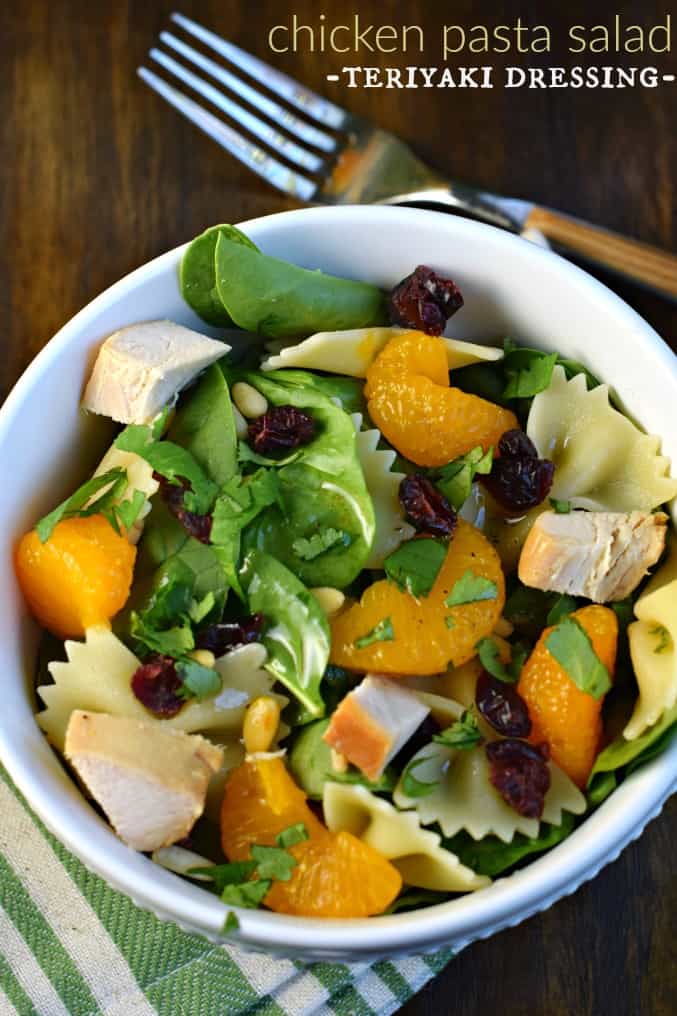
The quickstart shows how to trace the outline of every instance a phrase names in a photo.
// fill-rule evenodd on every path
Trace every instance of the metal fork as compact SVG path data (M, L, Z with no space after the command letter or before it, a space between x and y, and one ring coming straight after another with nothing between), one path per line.
M327 204L427 202L457 211L517 233L536 229L564 253L572 253L677 300L677 256L524 200L506 198L445 177L422 162L402 140L328 101L290 77L180 14L170 15L177 27L264 88L265 92L172 33L163 31L159 38L169 52L153 47L149 55L171 78L179 80L248 133L241 133L175 86L145 67L138 68L140 77L161 96L239 160L278 189L302 201Z

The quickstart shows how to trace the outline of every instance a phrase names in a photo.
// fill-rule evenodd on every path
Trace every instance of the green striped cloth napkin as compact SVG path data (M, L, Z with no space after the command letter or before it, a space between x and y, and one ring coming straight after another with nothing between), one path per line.
M449 948L431 956L358 964L301 963L247 952L230 945L215 945L201 936L180 931L175 925L160 922L85 869L34 817L0 765L0 1016L189 1016L382 1016L394 1012L444 966L453 955Z

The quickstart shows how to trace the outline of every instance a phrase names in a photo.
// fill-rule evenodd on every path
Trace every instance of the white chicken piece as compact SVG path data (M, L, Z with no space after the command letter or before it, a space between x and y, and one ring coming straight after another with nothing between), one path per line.
M430 711L414 692L380 676L367 675L358 686L344 698L332 716L323 740L357 767L373 782L378 779L389 762L411 737Z
M125 424L147 424L184 388L204 369L222 357L230 350L230 346L168 320L137 323L121 328L106 339L100 349L85 391L82 404L84 409Z
M647 572L659 560L665 545L668 518L665 514L636 511L625 513L573 511L567 514L545 511L537 517L524 544L519 561L518 576L522 584L539 589L589 598L592 602L603 603L622 600L634 590Z
M186 836L203 810L208 783L222 763L223 751L201 736L170 730L129 717L75 710L72 714L67 728L64 754L96 801L100 804L119 837L130 846L141 851L153 851L172 844Z

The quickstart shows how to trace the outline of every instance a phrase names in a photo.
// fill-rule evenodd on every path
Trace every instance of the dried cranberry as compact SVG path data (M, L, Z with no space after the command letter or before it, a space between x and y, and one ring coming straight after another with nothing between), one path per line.
M483 716L496 731L505 736L520 738L528 737L531 731L531 722L526 703L514 687L495 678L486 672L482 672L477 680L475 696L476 705Z
M257 641L260 637L264 619L262 614L255 614L235 621L211 624L197 633L195 640L198 648L210 650L217 657L222 656L235 647Z
M395 325L416 329L431 335L441 335L447 320L463 306L463 297L453 281L439 276L430 268L420 264L413 273L405 278L392 290L388 305L390 321Z
M548 494L552 486L555 468L551 461L538 458L537 450L526 434L518 429L512 429L503 435L498 444L499 456L494 459L490 474L481 479L493 497L506 509L513 512L525 511L539 505Z
M156 716L168 718L177 714L185 703L178 693L182 683L175 667L175 662L170 656L154 655L137 669L131 679L131 688L136 698L150 711Z
M272 407L265 413L250 423L248 429L248 442L258 454L267 454L293 449L311 441L315 433L315 421L311 416L295 407L289 405Z
M452 537L457 524L457 513L444 496L426 477L420 474L413 474L404 478L401 482L399 490L399 498L407 517L418 530L438 536Z
M491 782L508 804L523 817L540 819L543 812L545 795L550 787L551 778L547 762L550 753L547 744L535 746L521 740L510 738L491 742L484 747L489 761Z
M184 501L185 493L189 488L189 484L183 480L180 484L173 484L154 472L154 478L159 482L161 495L171 512L183 526L190 535L201 542L207 544L210 540L212 524L212 519L210 515L200 515L185 508Z

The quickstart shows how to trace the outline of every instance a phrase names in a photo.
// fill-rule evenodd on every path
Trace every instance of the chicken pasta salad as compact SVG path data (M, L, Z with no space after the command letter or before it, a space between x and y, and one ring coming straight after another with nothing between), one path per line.
M168 320L128 324L103 340L84 391L82 409L113 420L112 442L95 472L17 542L14 565L27 606L46 632L38 675L39 724L120 839L165 867L219 895L228 907L226 929L238 926L233 907L264 907L280 913L322 917L363 917L422 907L483 887L566 838L627 774L665 748L677 722L677 563L666 506L677 492L657 436L645 434L616 406L607 386L581 363L506 339L486 347L446 337L464 298L454 282L421 264L390 291L308 270L265 255L236 228L221 224L196 237L181 259L181 294L217 339Z

